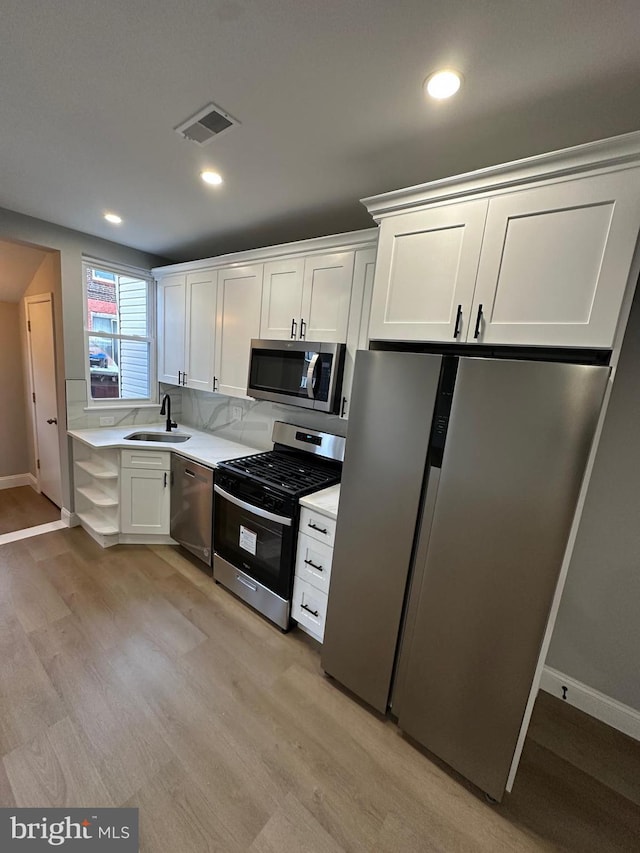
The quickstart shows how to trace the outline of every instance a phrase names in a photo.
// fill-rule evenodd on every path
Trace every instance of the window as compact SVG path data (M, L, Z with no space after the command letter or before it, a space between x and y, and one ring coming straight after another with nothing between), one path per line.
M155 377L153 335L153 281L149 272L122 268L113 265L85 259L83 265L85 300L85 332L87 367L87 377L91 403L125 400L134 402L150 402L154 396L153 390Z

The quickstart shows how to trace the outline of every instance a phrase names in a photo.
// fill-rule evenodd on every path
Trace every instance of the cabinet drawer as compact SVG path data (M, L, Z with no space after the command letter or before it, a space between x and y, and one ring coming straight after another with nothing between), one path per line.
M292 617L321 643L323 638L326 615L328 596L296 576L294 583L292 610Z
M124 468L138 468L170 471L170 460L171 454L168 452L157 452L150 450L121 450L121 466Z
M298 540L296 566L295 570L296 576L310 584L326 594L328 594L333 551L331 547L312 538L305 534L300 534Z
M334 542L335 535L336 521L312 510L303 506L301 510L299 532L309 536L332 547Z

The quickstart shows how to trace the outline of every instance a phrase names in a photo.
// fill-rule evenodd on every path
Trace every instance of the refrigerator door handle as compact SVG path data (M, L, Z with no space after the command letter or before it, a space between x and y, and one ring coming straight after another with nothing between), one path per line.
M476 339L480 336L481 330L481 323L483 315L483 304L479 304L474 334L474 339Z
M458 304L457 312L453 337L455 340L459 337L461 329L462 311L462 304Z

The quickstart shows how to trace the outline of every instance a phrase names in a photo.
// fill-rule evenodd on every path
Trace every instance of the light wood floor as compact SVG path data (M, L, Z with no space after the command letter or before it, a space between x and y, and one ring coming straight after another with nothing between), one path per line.
M12 532L58 520L60 520L60 510L50 501L45 496L38 493L28 485L9 489L0 489L0 534Z
M2 806L134 806L140 808L141 850L159 852L337 853L344 851L379 853L570 850L583 852L640 850L640 745L541 693L513 794L500 806L490 806L479 793L406 742L392 723L381 720L339 691L322 673L316 645L296 631L285 636L224 591L172 548L119 547L103 551L77 527L0 547L0 800Z

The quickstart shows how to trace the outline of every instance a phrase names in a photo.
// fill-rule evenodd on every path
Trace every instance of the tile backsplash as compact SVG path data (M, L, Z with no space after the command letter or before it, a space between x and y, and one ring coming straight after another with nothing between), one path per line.
M248 400L184 388L178 389L182 396L182 417L184 424L260 449L272 449L272 430L274 421L279 420L340 435L346 435L347 422L335 416L309 411L302 408L264 401Z
M249 400L169 385L160 384L160 399L164 393L170 393L172 418L181 426L190 426L253 447L266 450L272 448L272 430L274 421L279 420L340 435L346 435L347 422L335 416L309 411L302 408L264 401ZM66 380L68 429L100 428L100 418L106 416L114 418L114 426L140 425L164 422L164 417L159 414L159 406L139 408L129 407L87 411L86 381L82 380Z
M67 424L69 430L92 428L97 428L101 426L100 417L114 417L114 426L160 423L164 418L159 415L159 406L131 407L124 406L116 408L95 409L87 412L87 384L85 380L66 380ZM165 389L171 392L178 390L177 396L172 393L172 415L181 416L179 390L167 385Z

